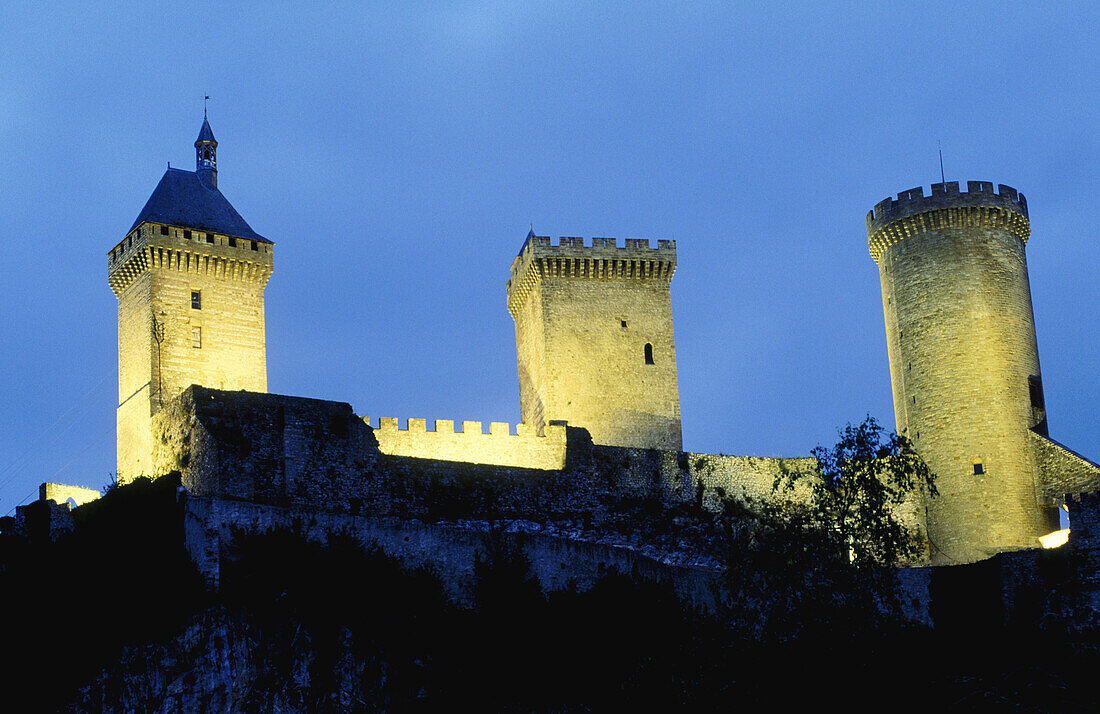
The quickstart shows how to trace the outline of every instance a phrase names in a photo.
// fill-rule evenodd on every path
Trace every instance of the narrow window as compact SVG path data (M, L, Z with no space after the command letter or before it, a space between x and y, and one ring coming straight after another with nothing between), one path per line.
M170 235L169 234L169 229L167 225L161 225L160 228L160 234L164 236Z
M1029 385L1030 402L1033 409L1044 410L1044 398L1042 386L1041 377L1037 375L1032 375L1028 377Z
M258 251L258 245L256 241L251 241L251 250L254 251Z
M646 343L644 348L645 364L650 365L655 364L653 356L653 347L651 343Z
M916 400L916 398L914 394L911 398L911 403L914 404L915 404Z
M195 325L192 329L192 347L198 349L202 347L202 342L201 327Z
M974 462L973 467L973 471L974 475L984 475L984 466L982 462Z
M197 310L201 309L201 291L197 290L191 290L191 308Z
M620 320L621 326L622 328L626 328L627 327L627 323L626 320Z
M191 238L191 231L189 230L184 230L183 233L183 237L188 240L192 239Z
M229 247L236 247L236 238L232 237L228 237L228 243Z
M214 244L215 240L214 239L214 235L211 233L207 233L206 236L206 242L209 244Z

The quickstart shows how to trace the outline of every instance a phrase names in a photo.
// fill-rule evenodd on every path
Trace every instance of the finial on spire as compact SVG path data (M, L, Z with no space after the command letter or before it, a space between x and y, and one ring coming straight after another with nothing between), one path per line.
M208 95L204 95L204 121L207 117L207 102L210 98L210 96Z

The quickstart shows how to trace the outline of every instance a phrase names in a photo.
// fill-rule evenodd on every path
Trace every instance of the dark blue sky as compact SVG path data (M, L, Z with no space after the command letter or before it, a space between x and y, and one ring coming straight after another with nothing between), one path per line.
M276 242L276 271L266 293L270 391L346 401L365 415L516 422L519 412L513 327L504 302L510 263L532 223L538 234L675 239L680 254L673 295L685 449L743 455L798 455L835 440L835 428L870 413L894 426L878 278L866 246L864 214L886 195L939 180L938 140L948 180L986 180L1013 185L1028 196L1033 233L1027 252L1052 436L1095 460L1100 458L1098 230L1100 223L1100 83L1097 4L949 3L788 4L770 11L767 3L332 3L320 11L304 4L112 3L111 11L8 0L0 11L0 136L6 157L0 190L4 338L0 343L0 512L8 511L46 480L101 486L113 470L116 391L116 301L106 282L105 252L123 237L169 162L191 170L205 93L219 147L219 186L254 229Z

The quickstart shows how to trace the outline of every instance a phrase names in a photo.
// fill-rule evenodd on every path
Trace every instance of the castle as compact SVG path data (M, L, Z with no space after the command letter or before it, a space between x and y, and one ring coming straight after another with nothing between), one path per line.
M357 418L346 405L266 394L264 290L273 269L274 243L254 232L217 188L217 143L205 115L196 147L196 172L169 168L122 241L108 252L108 280L119 304L119 400L117 420L118 481L180 469L188 490L198 496L291 509L324 503L323 511L360 513L378 483L362 476L383 460L396 472L429 465L443 474L480 464L508 477L579 473L577 463L621 463L631 479L644 473L678 493L695 487L768 498L781 460L683 453L670 287L677 263L674 241L627 240L622 248L612 239L548 238L529 233L511 267L506 303L515 323L522 424L465 424L456 432L453 422L410 419L403 430L396 419ZM878 203L866 217L870 253L879 267L897 430L909 438L937 476L938 497L915 496L903 516L928 537L931 564L971 563L1003 551L1037 547L1040 538L1058 529L1057 509L1071 496L1100 490L1100 468L1048 437L1024 248L1030 232L1026 199L1014 189L983 182L933 184L930 197L919 187Z

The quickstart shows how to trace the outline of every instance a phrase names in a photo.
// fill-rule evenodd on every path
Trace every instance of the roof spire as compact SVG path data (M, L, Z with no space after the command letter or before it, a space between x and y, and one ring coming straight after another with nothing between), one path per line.
M207 102L210 98L210 96L208 95L204 95L204 120L206 120L207 116Z
M216 151L218 143L214 137L208 121L204 106L204 118L198 138L195 143L196 153L196 172L201 182L211 188L217 188L217 174Z

